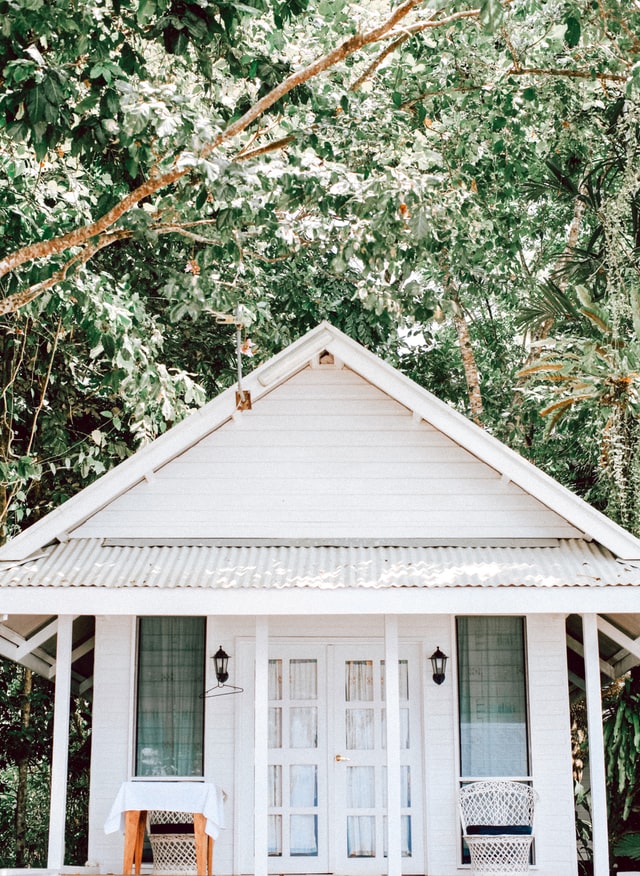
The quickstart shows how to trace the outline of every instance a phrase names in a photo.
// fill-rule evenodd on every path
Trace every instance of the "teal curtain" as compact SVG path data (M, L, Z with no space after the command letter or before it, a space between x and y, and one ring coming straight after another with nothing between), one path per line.
M205 630L205 619L200 617L144 617L139 619L136 752L136 776L201 776L203 771L204 702L200 695L204 692Z
M526 678L525 665L524 619L519 617L459 617L457 621L461 777L466 778L493 777L526 777L529 773Z

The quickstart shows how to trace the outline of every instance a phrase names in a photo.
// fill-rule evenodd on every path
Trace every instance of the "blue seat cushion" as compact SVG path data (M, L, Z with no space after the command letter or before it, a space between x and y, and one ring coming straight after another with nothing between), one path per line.
M507 835L531 835L532 829L531 825L467 825L467 835L486 835L490 836Z
M194 828L193 823L159 823L150 825L150 833L156 835L181 834L194 834Z

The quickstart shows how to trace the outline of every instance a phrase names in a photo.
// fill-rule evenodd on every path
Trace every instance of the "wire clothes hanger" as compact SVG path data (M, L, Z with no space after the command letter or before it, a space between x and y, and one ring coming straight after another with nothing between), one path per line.
M245 690L241 687L219 682L219 683L200 694L200 698L210 698L220 696L230 695L240 693Z

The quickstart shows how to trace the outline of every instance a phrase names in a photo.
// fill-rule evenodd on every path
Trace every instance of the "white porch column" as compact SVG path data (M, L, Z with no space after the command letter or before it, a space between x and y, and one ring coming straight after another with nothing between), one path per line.
M254 842L254 876L267 876L268 868L268 617L257 617L255 636L255 696L254 745L255 783Z
M385 615L385 673L386 739L387 774L387 830L388 856L387 860L388 876L400 876L402 863L402 845L400 757L400 718L398 652L398 624L396 615Z
M602 722L602 704L600 676L597 616L591 613L582 615L588 733L589 749L589 768L591 791L591 811L592 819L594 876L609 876L608 830L603 729Z
M47 868L52 869L61 869L64 864L65 840L65 826L67 787L70 708L72 639L73 616L58 616L53 731L53 742L50 797L50 813Z

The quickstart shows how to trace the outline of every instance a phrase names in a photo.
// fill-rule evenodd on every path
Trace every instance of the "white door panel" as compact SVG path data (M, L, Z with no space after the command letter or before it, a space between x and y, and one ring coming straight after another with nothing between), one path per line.
M386 708L384 683L385 669L382 644L333 647L334 706L335 710L333 744L336 750L333 762L333 812L335 817L332 871L357 876L386 872L387 832L386 819L387 801ZM405 649L401 649L399 665L400 727L401 844L404 873L423 873L421 833L422 813L420 802L421 743L418 701L419 680L416 658Z
M269 872L279 874L335 873L344 876L379 876L387 871L386 848L387 777L384 672L384 647L381 641L368 644L321 644L277 642L269 641L269 723L268 772ZM401 645L399 666L400 726L401 845L403 874L424 874L423 833L419 647ZM241 741L242 757L252 762L252 741L248 736ZM251 694L244 702L244 726L250 727ZM240 788L240 794L249 802L249 789ZM249 764L242 773L249 780Z

